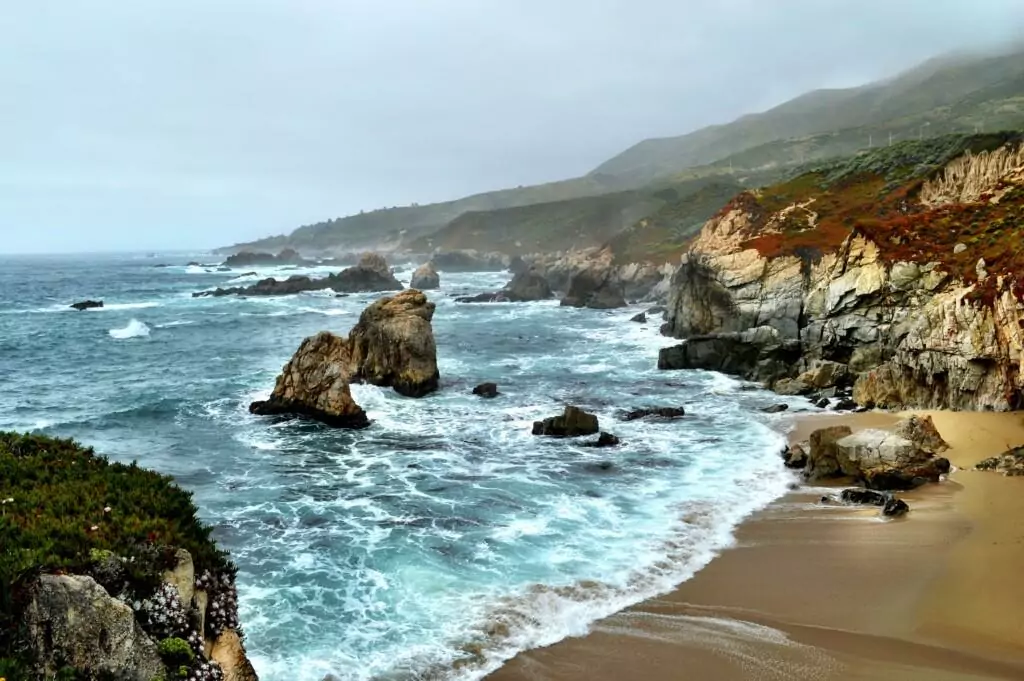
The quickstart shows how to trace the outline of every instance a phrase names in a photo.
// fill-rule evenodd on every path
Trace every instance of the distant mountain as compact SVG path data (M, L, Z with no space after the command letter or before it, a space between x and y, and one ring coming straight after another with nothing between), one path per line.
M485 193L447 202L382 209L303 226L291 233L227 247L221 251L254 250L275 251L287 247L309 252L349 251L371 248L491 248L513 252L552 250L612 239L610 232L668 209L685 222L703 213L715 190L700 193L696 211L679 204L689 199L650 201L659 190L707 178L729 178L716 186L716 192L732 184L748 186L775 181L807 165L906 140L982 130L1024 129L1024 49L997 56L957 56L934 59L891 79L855 88L809 92L763 113L744 116L731 123L709 127L678 137L645 140L606 162L585 177ZM678 232L680 221L657 219L619 243L629 254L647 248Z
M812 91L765 112L744 116L728 124L712 126L678 137L645 140L599 166L591 175L604 177L613 176L629 184L639 184L702 165L746 169L801 163L809 160L847 155L863 148L887 145L891 134L894 141L956 133L1015 128L1024 126L1024 49L998 56L962 56L933 59L894 78L856 88Z

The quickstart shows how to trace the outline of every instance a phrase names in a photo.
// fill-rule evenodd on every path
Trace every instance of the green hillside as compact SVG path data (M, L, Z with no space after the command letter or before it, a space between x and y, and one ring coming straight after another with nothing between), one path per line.
M995 57L964 57L935 59L890 80L849 89L813 91L763 113L744 116L731 123L709 127L678 137L646 140L599 166L592 174L603 177L613 175L628 183L641 183L698 166L710 165L748 169L799 163L811 160L842 156L873 146L888 145L891 132L893 141L985 130L1015 128L1024 123L1024 51Z

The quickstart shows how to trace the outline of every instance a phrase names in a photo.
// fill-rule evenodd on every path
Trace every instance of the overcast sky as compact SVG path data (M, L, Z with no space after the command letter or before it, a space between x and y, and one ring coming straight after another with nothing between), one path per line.
M645 137L674 135L771 106L812 88L852 85L883 77L938 53L1005 41L1024 34L1024 0L441 0L0 0L0 252L52 252L210 247L291 230L301 224L377 207L449 199L475 192L580 175Z

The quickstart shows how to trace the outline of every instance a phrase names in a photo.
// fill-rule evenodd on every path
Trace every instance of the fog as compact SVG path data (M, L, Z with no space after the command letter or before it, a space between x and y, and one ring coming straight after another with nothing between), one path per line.
M991 47L1024 34L1024 4L1018 0L775 0L726 0L708 4L678 0L430 0L343 1L339 0L137 0L36 0L4 3L0 26L0 253L204 248L289 231L300 224L368 209L449 199L476 192L577 176L644 138L679 134L771 106L810 89L855 85L892 74L934 55L960 49Z

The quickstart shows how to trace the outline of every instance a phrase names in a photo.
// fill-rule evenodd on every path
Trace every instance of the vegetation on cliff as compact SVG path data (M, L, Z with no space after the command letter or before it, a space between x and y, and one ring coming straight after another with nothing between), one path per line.
M168 614L155 606L169 598L161 592L163 572L174 568L176 548L189 551L197 574L211 575L231 584L237 569L210 538L211 529L199 521L190 494L176 485L171 478L130 464L113 463L74 442L37 435L0 434L0 616L0 675L12 681L33 663L25 645L22 615L35 578L41 573L90 575L112 595L134 603L140 623L157 641L170 634ZM231 598L227 588L222 595L211 591L211 598Z
M990 303L1000 276L1016 278L1024 269L1024 187L1003 182L993 188L1000 196L983 195L976 201L930 206L919 200L925 182L934 178L949 162L967 153L976 154L1022 143L1024 136L1018 132L1002 132L984 135L951 136L894 145L818 167L780 184L740 194L722 210L722 214L738 208L751 217L745 247L754 248L767 258L793 254L812 261L839 248L851 233L859 232L876 243L885 261L937 262L948 273L970 284L984 280L974 293L974 299ZM1024 297L1024 283L1017 281L1014 290L1018 297Z

